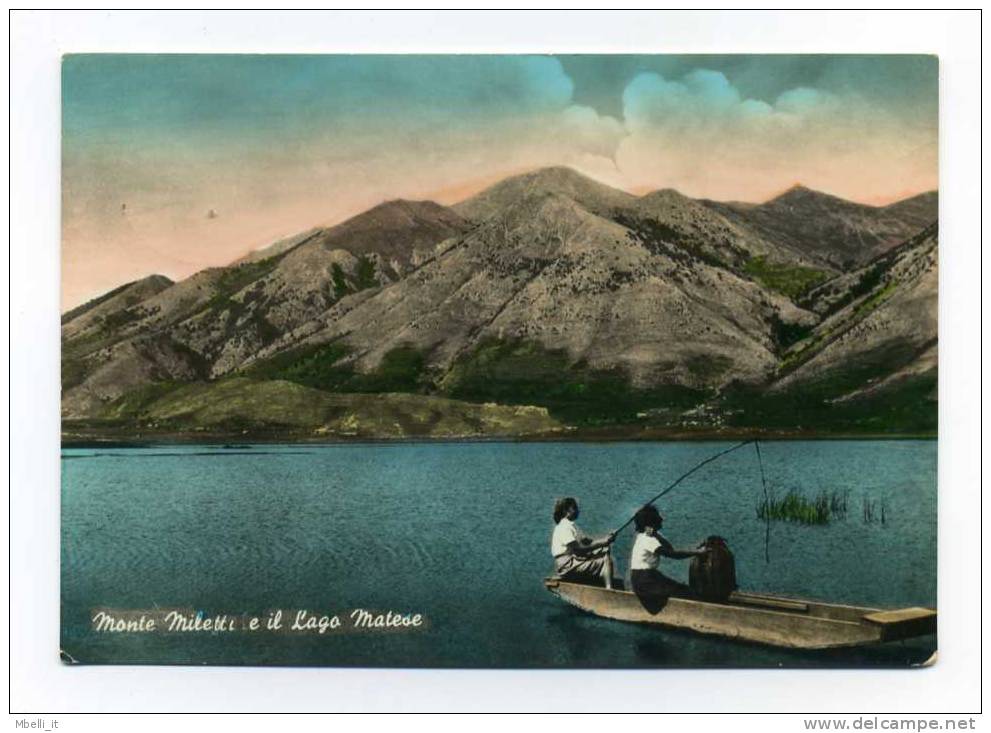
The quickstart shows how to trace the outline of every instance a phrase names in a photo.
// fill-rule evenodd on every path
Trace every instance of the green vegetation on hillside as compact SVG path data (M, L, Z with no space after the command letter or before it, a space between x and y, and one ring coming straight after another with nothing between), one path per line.
M336 262L332 264L331 272L335 298L339 299L352 292L351 286L343 269L340 264Z
M215 286L219 292L230 295L236 293L248 285L272 272L284 256L285 252L267 258L252 262L245 262L232 267L225 268L217 279Z
M400 346L386 353L377 367L367 373L356 372L351 365L339 363L350 353L345 346L335 342L287 352L245 370L245 374L261 379L279 379L330 392L359 393L394 392L419 393L429 391L429 386L425 379L425 355L410 346Z
M84 358L73 358L64 354L61 361L61 388L63 393L83 383L88 375L91 368Z
M165 397L181 390L193 388L190 383L170 381L161 381L145 385L129 392L109 404L104 410L102 415L103 419L121 419L130 418L145 412L151 405Z
M114 297L131 287L134 283L128 282L113 289L93 299L62 314L61 321L63 325Z
M602 425L632 423L638 420L638 414L653 409L686 410L702 402L709 393L676 385L639 389L631 385L626 374L592 369L582 362L574 363L564 350L547 350L535 342L488 339L455 361L447 375L440 376L428 370L426 354L410 346L400 346L387 352L378 366L367 373L356 372L350 364L342 363L349 350L337 342L278 355L267 361L249 368L243 373L257 379L282 379L321 390L340 393L372 393L393 392L418 394L439 394L466 402L545 406L554 417L576 425ZM728 365L716 360L705 363L707 369L725 369Z
M369 288L379 286L375 276L375 265L370 259L363 255L358 257L358 261L355 269L354 280L356 292Z
M427 355L408 345L388 351L377 368L363 375L341 361L349 354L346 347L336 342L278 355L245 371L253 379L278 379L333 393L385 393L438 394L466 402L545 406L554 418L577 427L613 426L643 424L646 413L678 426L682 414L711 398L711 393L675 385L640 389L631 385L626 374L593 369L583 362L574 363L564 350L549 350L534 342L488 339L457 359L447 374L440 378L427 367ZM908 347L893 345L870 355L854 367L828 375L794 390L768 393L762 386L736 384L726 389L714 406L729 428L752 428L773 430L812 429L825 432L924 433L936 430L935 373L910 378L880 394L838 402L834 400L909 363L916 353ZM726 364L697 360L699 369L722 371Z
M677 227L658 221L619 214L615 219L630 230L628 237L652 253L666 256L681 264L690 264L693 260L748 276L766 288L780 293L793 300L832 277L829 272L813 268L787 264L770 262L765 255L751 256L742 248L724 239L718 253L704 246L704 242Z
M718 380L735 365L731 358L718 354L699 354L686 358L685 367L696 379L710 383Z
M232 333L238 321L247 310L247 304L258 297L257 288L261 286L259 280L272 272L286 253L282 253L254 262L246 262L224 270L214 283L215 293L197 312L208 311L212 317L216 317L225 312L229 314L226 323L228 331ZM268 343L278 337L279 331L255 310L252 314L252 321L256 326L264 343ZM232 297L252 283L256 283L256 287L247 293L241 301Z
M818 269L792 265L769 262L765 256L761 255L747 259L743 271L765 287L780 293L793 300L831 277L829 273Z
M335 297L339 299L347 295L380 285L376 277L375 263L365 255L360 255L358 259L353 275L348 275L337 262L332 265L331 274Z
M871 291L881 283L884 274L889 266L886 261L880 261L864 271L853 285L840 297L830 303L824 315L829 315L838 311L856 299ZM798 300L799 304L803 307L812 307L814 298L811 289L802 294L806 296Z
M937 371L933 369L923 374L908 376L876 393L867 393L843 400L838 399L896 372L916 358L916 351L908 345L890 345L863 357L857 364L838 369L795 387L770 393L757 386L734 385L725 390L719 401L719 408L728 415L726 424L737 427L755 427L771 430L813 430L825 433L834 432L884 434L912 433L936 433L938 421L937 396Z
M776 313L772 320L772 333L777 345L782 348L786 348L806 338L812 334L814 330L814 325L804 325L797 323L791 323L783 321Z
M807 341L785 355L778 367L778 375L782 376L794 371L817 354L844 331L862 320L887 300L897 289L896 283L889 283L858 304L844 324L833 324L818 331L811 329L804 333L800 331L790 335L798 336L792 341L788 342L779 340L779 345L786 347L811 336ZM886 364L887 356L879 361L876 355L867 359L860 366L860 371L855 369L852 373L865 372L872 377L881 376L885 372L877 371L880 365L881 370L892 365ZM880 351L898 350L899 346L885 346ZM775 336L780 339L782 334L776 322L775 327ZM896 356L895 362L900 358Z
M854 317L861 317L873 311L893 294L897 287L895 283L890 283L879 290L866 299L855 308L854 313Z
M565 350L549 350L533 342L489 339L480 343L476 349L458 359L440 386L443 392L453 397L474 402L497 402L503 404L529 404L547 407L554 416L576 425L602 425L636 422L639 413L658 408L688 409L698 404L708 395L704 392L676 385L639 389L631 385L626 374L592 369L582 362L572 363Z
M539 435L561 431L561 425L540 408L471 404L434 396L397 394L334 394L282 380L256 380L239 377L207 382L151 384L111 403L102 416L88 420L67 421L63 429L77 440L113 437L137 438L158 435L196 436L225 435L248 435L274 440L311 439L315 437L393 438L428 437L436 438Z
M678 263L688 265L697 260L714 267L725 269L733 269L731 263L724 260L704 248L696 238L674 226L648 218L639 218L619 212L615 220L629 230L628 237L655 255L663 255ZM743 250L727 242L723 245L737 258L744 254Z

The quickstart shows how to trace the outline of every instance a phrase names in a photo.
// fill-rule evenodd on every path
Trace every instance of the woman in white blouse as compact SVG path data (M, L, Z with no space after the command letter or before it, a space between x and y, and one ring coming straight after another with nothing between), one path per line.
M636 533L631 556L631 580L632 590L649 610L656 606L661 608L669 596L692 596L691 588L666 576L658 570L659 561L661 556L673 559L686 559L706 554L704 549L678 550L659 532L663 525L663 517L654 505L647 505L639 510L634 518Z
M603 583L607 589L612 589L613 563L608 549L615 539L615 533L611 533L604 538L594 539L588 537L573 523L579 516L578 502L572 497L564 497L555 503L553 514L555 525L551 540L551 550L554 560L556 573L561 579L573 582L595 584Z

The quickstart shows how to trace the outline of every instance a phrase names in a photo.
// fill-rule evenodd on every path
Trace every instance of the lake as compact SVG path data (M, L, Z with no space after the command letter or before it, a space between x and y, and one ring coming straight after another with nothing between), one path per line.
M824 653L781 650L600 619L568 607L541 586L550 569L551 510L555 497L573 494L581 503L580 527L599 534L623 523L638 506L690 468L733 442L619 443L439 443L65 448L62 452L62 648L82 663L135 663L446 667L899 666L925 661L934 649L933 637L868 648ZM712 533L724 536L734 554L741 589L875 606L936 606L936 441L781 441L760 444L769 488L775 493L848 492L848 514L821 527L774 521L765 560L765 525L755 513L762 491L755 451L749 445L703 467L662 500L666 535L677 547L690 546ZM276 608L343 614L355 608L423 614L426 628L396 633L285 635L212 632L191 634L99 633L90 629L93 608L149 609L184 606L207 614L260 614ZM625 573L633 534L626 529L613 553ZM685 581L689 562L661 559L663 571ZM864 521L864 501L885 509L885 523Z

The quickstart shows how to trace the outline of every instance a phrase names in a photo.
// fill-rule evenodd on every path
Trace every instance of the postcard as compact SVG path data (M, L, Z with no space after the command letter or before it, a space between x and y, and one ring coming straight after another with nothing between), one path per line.
M936 660L938 157L938 59L921 55L227 55L73 54L62 62L61 657L66 664L128 664L498 668L917 667Z

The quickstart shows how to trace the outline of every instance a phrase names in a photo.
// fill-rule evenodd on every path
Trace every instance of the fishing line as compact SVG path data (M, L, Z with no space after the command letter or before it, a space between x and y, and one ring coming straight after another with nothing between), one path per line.
M645 502L643 506L649 506L672 490L688 477L709 463L725 455L751 443L756 443L756 440L746 440L730 448L713 455L699 463L682 475L651 499ZM635 514L614 531L617 534L634 520Z
M765 521L766 525L765 534L765 555L766 563L770 563L769 552L770 518L770 505L765 475L759 444L758 440L753 440L757 456L765 501Z

